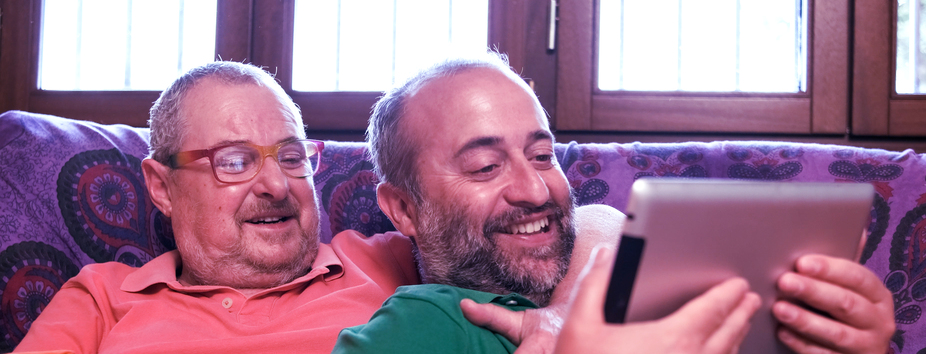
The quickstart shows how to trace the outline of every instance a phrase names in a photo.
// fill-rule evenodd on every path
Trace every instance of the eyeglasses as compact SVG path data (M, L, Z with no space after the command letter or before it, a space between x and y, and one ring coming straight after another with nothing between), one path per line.
M316 140L302 139L282 142L271 146L263 146L247 143L238 143L222 145L209 149L185 151L170 156L168 160L168 166L174 170L201 158L208 157L216 180L225 183L239 183L246 182L254 178L261 169L263 163L267 156L272 156L278 163L282 171L288 176L296 178L303 178L313 174L317 165L318 155L324 147L324 143Z

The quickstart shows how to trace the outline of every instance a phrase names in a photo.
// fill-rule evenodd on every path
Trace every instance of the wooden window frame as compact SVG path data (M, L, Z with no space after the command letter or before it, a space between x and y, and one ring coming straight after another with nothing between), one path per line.
M0 8L3 12L0 30L0 83L0 111L21 110L107 124L118 123L141 127L147 126L148 112L153 102L158 98L160 91L60 91L40 90L37 85L38 76L39 45L41 29L42 0L0 0ZM248 50L252 42L251 27L246 25L250 20L255 5L249 0L218 0L216 44L216 54L224 58L244 59L249 57Z
M276 75L282 86L301 109L307 126L314 132L337 134L346 131L350 139L358 139L366 128L371 107L382 93L378 92L296 92L292 90L292 47L295 0L218 0L216 43L216 56L224 59L249 62L263 67ZM41 26L42 0L0 0L0 87L0 112L14 109L110 124L120 123L141 127L147 126L148 110L159 95L159 91L46 91L37 88L39 41ZM545 34L549 0L489 0L489 46L508 54L512 66L533 81L547 110L551 110L555 103L555 56L545 50L546 35L539 39L537 33Z
M897 94L895 89L897 25L897 13L898 1L855 1L855 39L854 43L852 128L854 134L872 136L926 136L926 95L919 94L903 95Z
M656 92L600 92L594 88L597 11L595 0L561 0L559 20L556 127L561 131L660 132L813 134L846 134L849 103L848 80L849 64L849 6L847 0L809 0L809 13L807 93L793 94L700 93Z

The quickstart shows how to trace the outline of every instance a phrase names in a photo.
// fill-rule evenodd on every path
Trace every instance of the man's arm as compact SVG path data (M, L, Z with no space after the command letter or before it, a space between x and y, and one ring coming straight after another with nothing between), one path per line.
M578 278L584 267L588 263L594 248L600 245L615 248L620 238L626 217L623 213L608 205L594 204L576 208L575 222L576 228L576 238L569 269L563 280L558 284L551 299L551 305L568 303Z
M13 352L63 350L70 350L76 353L96 353L102 336L104 324L103 313L89 288L85 284L92 282L92 274L87 271L81 271L77 276L65 283L52 300L32 324L27 334Z
M548 352L552 349L567 312L569 299L580 273L588 261L593 249L599 244L616 248L626 216L616 209L607 205L587 205L576 208L574 221L576 226L576 238L569 269L563 280L557 286L549 304L546 308L528 310L523 312L512 312L496 306L482 305L466 300L461 301L461 307L465 316L474 324L488 328L503 335L514 343L520 345L518 352Z
M777 284L782 295L793 300L776 302L772 308L773 315L783 324L778 333L779 339L797 353L886 353L889 347L889 341L895 330L895 325L892 295L880 281L876 275L860 264L848 260L816 255L809 255L798 259L795 266L796 271L787 273L780 277ZM829 317L808 310L794 303L805 304L827 313Z

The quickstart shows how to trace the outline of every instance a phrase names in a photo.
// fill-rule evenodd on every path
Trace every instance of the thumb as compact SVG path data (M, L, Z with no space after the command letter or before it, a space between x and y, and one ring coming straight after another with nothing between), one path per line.
M597 323L604 323L604 313L603 309L608 285L608 281L611 270L611 266L614 256L614 250L608 247L600 246L596 246L592 253L589 261L578 278L576 287L572 295L573 300L570 317L575 316L584 320L593 321Z
M489 303L485 304L480 304L468 298L463 300L459 303L465 318L477 326L484 327L505 337L515 345L519 345L522 339L520 334L524 316L524 312L514 311Z

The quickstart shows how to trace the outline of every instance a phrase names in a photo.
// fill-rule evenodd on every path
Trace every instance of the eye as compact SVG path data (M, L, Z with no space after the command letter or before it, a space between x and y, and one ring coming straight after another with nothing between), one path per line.
M290 153L282 154L278 155L279 161L283 167L288 168L292 168L301 166L305 164L307 159L305 153L291 152Z
M555 162L554 156L551 154L541 154L534 157L532 161L536 169L548 169L553 167Z
M240 154L230 154L219 158L215 159L216 169L217 169L225 173L235 174L244 172L250 169L253 164L253 159L249 158L249 156Z
M480 174L486 174L490 173L495 170L498 166L493 164L494 165L489 165L482 168L476 171L475 172L475 173Z

